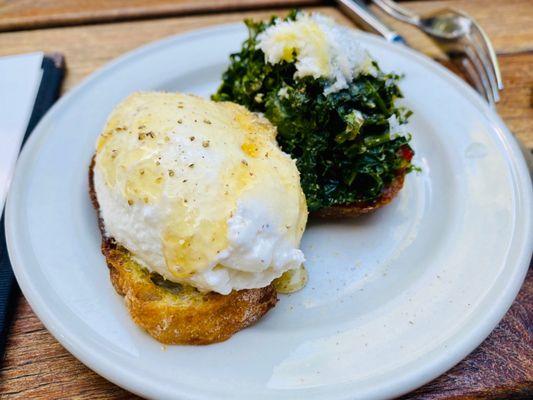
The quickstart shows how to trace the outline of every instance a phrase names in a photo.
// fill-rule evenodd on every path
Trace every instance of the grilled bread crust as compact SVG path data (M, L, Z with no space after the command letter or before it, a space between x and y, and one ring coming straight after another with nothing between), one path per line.
M94 188L93 179L94 157L89 170L89 191L92 203L98 214L99 227L102 234L102 250L109 268L111 281L116 291L125 298L125 304L135 322L157 340L165 344L210 344L226 340L238 331L256 322L277 303L277 294L273 284L263 288L234 291L227 295L222 295L214 292L202 293L188 285L166 285L159 282L145 269L134 260L128 250L118 244L111 238L106 237L102 220L99 214L99 205Z
M320 218L344 218L355 217L372 212L390 203L403 187L406 171L407 170L402 170L396 177L385 189L381 195L376 201L355 203L344 205L338 205L321 209L313 213L312 215Z
M273 284L263 288L234 291L226 296L216 293L201 293L191 286L167 287L154 283L149 272L133 260L129 251L115 243L113 239L105 236L103 222L99 215L99 206L94 188L93 179L94 157L89 170L89 191L92 203L97 212L99 225L102 236L102 250L109 268L111 280L116 291L125 298L126 305L134 321L156 339L164 344L209 344L226 340L238 331L256 322L277 303L277 294ZM390 203L403 187L406 170L402 170L385 190L377 201L355 203L324 208L312 214L320 218L349 218L372 212Z

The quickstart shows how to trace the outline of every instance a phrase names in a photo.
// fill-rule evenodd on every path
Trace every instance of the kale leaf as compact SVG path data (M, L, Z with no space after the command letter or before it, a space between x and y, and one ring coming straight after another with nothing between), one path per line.
M378 201L384 190L399 174L415 169L411 163L413 151L409 145L410 136L396 135L390 132L390 118L394 115L400 124L405 123L410 114L408 110L395 106L395 100L403 96L397 84L401 76L383 73L374 61L376 74L360 74L344 89L324 96L324 89L330 83L325 79L308 77L294 78L296 70L293 62L267 63L263 52L257 48L257 35L277 20L274 16L269 22L245 21L249 31L249 37L243 44L241 51L230 56L230 65L223 75L223 82L212 99L216 101L232 101L240 104L255 112L262 112L278 129L277 141L282 149L296 159L301 176L301 184L307 200L309 212L336 205ZM292 12L285 20L296 19L296 12Z

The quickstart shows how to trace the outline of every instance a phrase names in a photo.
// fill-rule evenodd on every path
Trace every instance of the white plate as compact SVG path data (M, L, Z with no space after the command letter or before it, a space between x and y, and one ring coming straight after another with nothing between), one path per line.
M473 350L491 331L509 307L524 279L532 247L532 188L520 150L503 123L470 88L434 62L410 50L361 33L360 41L380 62L384 69L406 73L402 86L408 107L415 111L409 128L414 134L415 161L424 172L409 175L405 188L392 204L373 215L345 222L311 222L303 240L310 280L305 290L291 296L282 296L276 308L254 326L239 333L225 343L201 347L171 346L165 348L136 327L109 281L107 268L99 249L100 236L87 192L87 170L96 139L109 113L120 100L135 90L177 90L207 95L215 90L232 51L237 50L246 33L240 24L197 31L151 44L111 63L61 99L37 127L20 158L8 202L6 224L10 255L19 284L33 309L56 338L79 359L102 376L138 394L154 398L205 399L355 399L386 398L405 393L440 375Z

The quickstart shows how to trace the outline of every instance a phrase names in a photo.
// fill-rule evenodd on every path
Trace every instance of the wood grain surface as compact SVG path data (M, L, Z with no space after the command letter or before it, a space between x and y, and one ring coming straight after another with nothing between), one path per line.
M0 0L0 31L32 29L55 26L75 25L106 21L106 22L130 19L149 18L182 15L198 13L211 13L223 10L240 10L282 6L299 6L323 3L321 0L184 0L61 0Z
M533 399L533 391L533 269L530 268L522 289L509 311L499 325L483 343L464 360L445 374L414 392L401 398L402 400L481 399Z
M499 54L514 54L518 52L533 51L533 1L529 0L440 0L436 1L404 1L401 5L418 13L422 14L446 8L455 8L466 12L475 18L487 33ZM383 20L394 26L396 30L407 38L410 43L413 37L416 41L411 43L418 45L422 40L426 48L425 52L432 56L440 53L428 38L416 28L396 21L374 6L372 7Z
M474 351L471 355L445 374L418 390L402 398L402 400L422 400L533 399L533 353L532 344L533 270L530 269L522 290L507 315L481 346ZM17 317L11 329L4 366L0 371L0 398L5 399L114 399L138 399L138 397L110 383L87 368L68 353L47 331L32 311L25 299L21 296L17 311Z
M47 52L60 52L65 55L68 69L64 89L68 90L83 78L113 58L128 51L154 40L170 35L188 31L210 25L240 21L245 17L265 18L275 13L284 12L278 8L265 11L215 14L177 18L165 18L154 20L133 21L117 23L11 32L0 33L0 55L22 53L39 50ZM529 148L533 148L533 135L530 130L533 119L532 97L533 93L533 48L533 24L520 26L520 43L514 45L515 50L511 52L506 47L507 38L501 33L492 35L502 39L494 42L502 70L505 88L502 94L502 100L498 105L498 111L510 128ZM443 60L444 56L431 41L418 32L411 32L409 27L395 23L399 31L407 29L405 33L413 47L435 58ZM471 0L461 0L470 7L469 12L476 17L485 13L484 3L491 5L493 0L473 0L479 6L473 9ZM339 22L349 25L353 24L347 17L335 8L322 7L316 9L334 16ZM514 0L503 4L501 14L506 15L510 13L506 8L512 3L521 3L520 10L533 10L533 1L525 0ZM500 29L504 32L514 29L515 23L513 19L507 19L509 27ZM449 3L458 6L457 1L453 0ZM448 1L438 1L438 6ZM424 1L426 7L432 1ZM403 4L418 4L417 1ZM491 24L486 23L488 32Z
M466 359L444 375L402 399L464 399L533 398L533 352L532 348L533 274L530 270L522 291L508 314L487 340ZM31 310L22 296L7 344L6 357L0 370L0 399L132 399L136 397L103 379L74 359L46 330ZM67 74L63 91L69 90L87 75L122 53L159 38L209 25L241 20L245 17L263 18L281 10L201 15L182 17L24 31L0 33L0 55L40 50L64 53L67 63ZM494 2L487 0L454 0L450 1L426 1L423 5L412 3L417 7L429 7L433 5L453 4L468 11L480 19L487 18L484 24L490 32L491 20L500 27L493 33L502 69L505 87L498 111L508 125L529 148L533 148L533 77L532 24L522 24L523 15L531 12L530 1L499 2L502 10L491 17L487 12ZM406 33L412 45L438 58L443 56L425 38ZM321 6L320 11L332 15L340 22L350 24L349 20L333 8ZM521 11L513 16L512 9L506 9L508 2ZM514 42L509 32L516 36ZM506 14L508 20L499 17ZM515 23L521 24L518 30Z
M0 31L16 30L111 21L200 13L213 13L223 10L259 8L281 6L296 6L325 3L326 0L158 0L146 1L142 0L0 0ZM421 13L440 8L451 7L459 8L473 15L485 29L500 52L514 53L518 51L533 50L533 1L527 0L441 0L437 1L406 1L401 3L406 7ZM386 17L383 18L408 38L416 37L416 41L423 40L425 46L431 48L430 54L438 53L438 49L422 34L415 29Z

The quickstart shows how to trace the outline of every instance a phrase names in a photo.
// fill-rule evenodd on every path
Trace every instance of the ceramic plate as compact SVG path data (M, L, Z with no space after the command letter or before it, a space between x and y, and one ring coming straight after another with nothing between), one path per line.
M408 175L405 188L393 203L374 214L351 221L311 221L302 241L310 277L307 288L290 296L280 296L279 305L257 324L240 332L224 343L202 347L162 346L134 325L110 282L105 261L100 252L100 235L87 192L87 171L96 140L110 111L125 97L136 90L177 90L207 96L215 91L231 52L238 50L247 32L240 24L202 30L156 42L131 53L106 66L60 100L37 127L21 155L8 201L6 223L9 252L19 284L33 309L53 335L75 356L102 376L135 393L156 399L357 399L388 398L410 391L445 372L481 343L508 309L524 278L532 249L532 185L517 144L498 116L463 82L429 59L406 48L367 34L360 34L360 42L380 62L382 69L406 73L401 85L405 95L405 105L415 111L408 128L414 135L415 162L423 171Z

